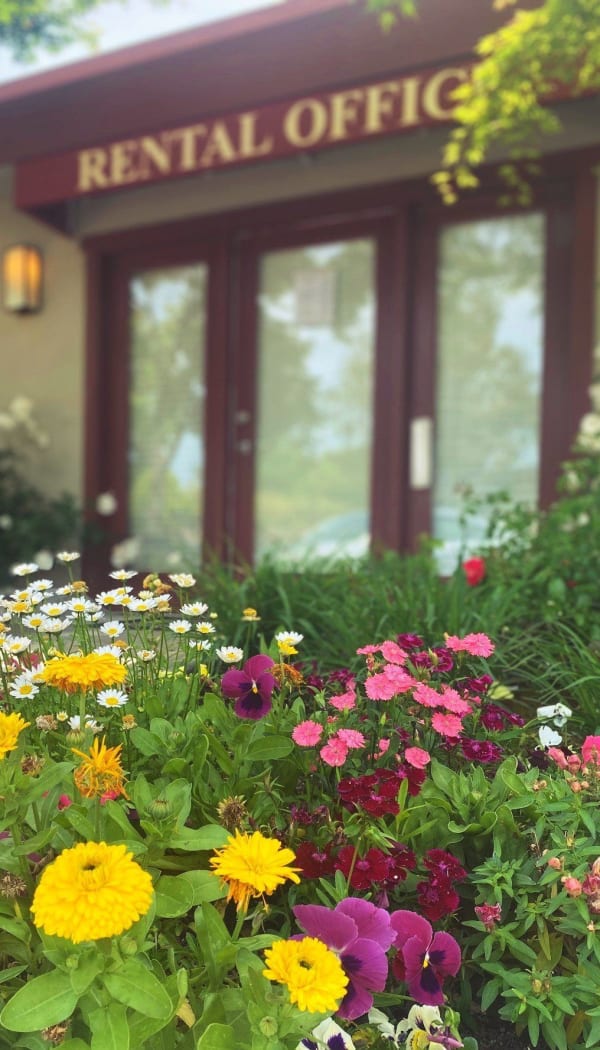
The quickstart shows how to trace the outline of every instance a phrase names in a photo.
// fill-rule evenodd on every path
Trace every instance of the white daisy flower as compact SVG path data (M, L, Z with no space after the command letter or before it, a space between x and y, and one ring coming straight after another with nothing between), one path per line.
M33 630L40 630L46 618L42 613L36 613L28 616L24 616L22 620L23 626Z
M177 634L186 634L192 629L192 625L189 621L185 620L177 620L170 624L169 625L169 629L173 632Z
M94 648L93 652L98 655L111 655L117 658L120 658L122 654L122 650L118 647L113 645L106 645Z
M293 645L299 644L304 638L303 634L292 631L281 631L275 635L275 639L278 644Z
M16 677L9 690L10 695L18 699L28 699L34 697L39 691L38 687L34 684L26 673L22 673Z
M193 587L196 583L196 579L191 574L185 573L176 573L174 574L169 574L169 579L179 587L182 588L188 588Z
M234 646L224 646L216 649L216 654L224 663L231 664L237 663L243 659L244 653L242 649Z
M122 568L120 569L116 569L110 572L109 575L112 579L123 581L128 580L138 575L138 570L129 570Z
M144 662L150 662L155 659L157 654L155 650L147 650L143 649L137 651L137 655L138 659Z
M101 632L112 638L118 638L125 630L125 626L121 621L112 620L114 621L109 621L100 628Z
M148 599L131 598L127 605L133 612L149 612L156 608L158 602L158 598L146 598Z
M56 595L61 596L70 596L73 592L73 588L71 584L66 584L56 589Z
M90 716L86 714L84 721L85 729L91 730L94 734L104 729L104 726L98 723ZM80 715L75 715L68 718L68 723L71 730L75 731L79 731L81 727Z
M199 601L192 603L187 603L181 606L181 614L188 616L202 616L208 611L208 604Z
M43 625L41 629L44 633L57 634L68 628L73 622L73 618L69 617L65 617L64 619L48 617L44 621Z
M108 688L98 693L96 698L99 705L107 708L124 706L128 701L128 697L126 693L121 690Z
M73 612L80 614L84 614L88 615L97 612L99 607L96 603L84 597L74 597L67 603L67 607Z
M214 634L216 629L213 624L208 621L201 621L196 625L196 629L199 633L207 635Z
M79 552L67 551L61 551L56 553L56 560L64 564L72 562L79 559L81 556Z
M34 562L29 563L22 563L12 566L11 570L11 574L19 577L29 575L39 570L39 566Z
M48 602L41 606L41 610L46 616L51 617L60 616L68 609L67 603L54 602L52 603Z
M31 644L31 639L21 636L17 636L7 635L3 640L3 646L4 650L12 655L17 655L28 650Z
M35 592L52 592L54 585L52 580L43 578L35 581L28 585L27 591L28 593Z

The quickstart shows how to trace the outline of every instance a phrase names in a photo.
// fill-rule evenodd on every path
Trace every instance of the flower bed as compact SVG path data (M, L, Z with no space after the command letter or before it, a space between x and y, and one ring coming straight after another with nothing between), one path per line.
M0 627L0 899L2 964L0 1046L76 1050L282 1050L365 1047L472 1048L489 1012L554 1050L579 1050L600 1040L600 952L595 921L600 912L600 861L597 837L600 738L569 739L567 725L551 748L540 745L539 723L503 706L504 684L495 679L496 643L480 630L426 638L410 633L365 640L346 668L319 674L294 624L283 624L266 640L258 611L239 608L245 645L231 645L189 574L145 578L117 569L109 588L92 598L81 580L56 589L30 565L16 566L18 588L1 600ZM78 556L63 551L58 560L70 567Z

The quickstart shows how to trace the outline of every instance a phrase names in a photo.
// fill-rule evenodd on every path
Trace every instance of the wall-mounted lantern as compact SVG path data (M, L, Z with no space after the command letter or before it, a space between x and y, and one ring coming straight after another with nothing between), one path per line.
M33 245L15 244L5 249L2 256L2 299L5 310L12 313L31 314L39 312L42 308L43 294L43 263L41 251Z

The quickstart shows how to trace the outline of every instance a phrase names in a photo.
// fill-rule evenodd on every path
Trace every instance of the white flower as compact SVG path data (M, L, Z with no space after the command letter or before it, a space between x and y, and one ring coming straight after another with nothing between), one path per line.
M22 620L23 626L33 630L37 630L41 629L46 618L43 614L36 613L28 616L24 616Z
M123 581L128 580L138 575L138 570L128 570L123 568L121 569L117 569L110 572L109 575L112 579Z
M70 596L73 592L73 588L71 584L66 584L56 589L56 594L59 596Z
M100 628L101 632L112 638L118 638L125 630L125 625L119 621L109 621Z
M205 639L195 641L191 640L188 642L190 648L194 648L199 651L209 652L212 648L212 643Z
M71 611L78 614L84 614L88 615L97 612L100 607L92 601L84 597L73 597L67 604L67 608Z
M62 615L68 607L66 603L62 603L46 603L41 606L41 610L47 617L53 617Z
M131 598L128 603L128 607L135 612L149 612L156 608L159 602L158 598L153 597L145 599ZM121 604L126 604L123 600Z
M85 729L90 730L94 733L101 731L104 727L104 726L98 723L89 715L85 715L84 723ZM79 731L81 726L80 718L79 714L69 717L68 722L71 730L75 731Z
M54 634L59 633L68 628L73 622L73 618L69 617L63 619L48 617L44 621L41 630L45 633L52 633Z
M123 605L123 599L132 588L117 588L109 591L103 591L96 595L95 600L96 604L102 606L119 605Z
M47 571L51 570L54 562L54 558L52 554L49 550L44 549L39 551L34 555L39 568L43 571Z
M192 629L192 625L189 621L185 620L177 620L170 624L169 625L169 629L173 632L177 634L186 634Z
M156 658L156 650L138 650L137 655L138 659L144 662L150 662Z
M111 492L105 492L98 495L96 499L96 510L99 515L104 516L110 516L114 514L118 507L118 503L115 495Z
M13 655L16 655L26 651L31 646L31 639L21 636L15 636L7 635L3 640L3 647L5 651Z
M208 609L208 604L198 601L193 603L187 603L181 606L181 614L188 616L200 616L206 613Z
M204 634L214 634L216 629L213 624L208 621L201 621L196 625L196 629L199 633Z
M92 651L96 654L101 655L109 654L119 659L122 655L122 651L119 647L112 645L106 645L97 647Z
M26 672L16 677L9 690L10 695L18 699L26 699L34 697L39 691L38 687L33 684L30 677Z
M310 1039L316 1042L317 1050L329 1050L329 1048L335 1046L336 1050L356 1050L355 1045L349 1034L342 1030L332 1018L328 1018L323 1021L312 1031ZM297 1050L304 1050L306 1044L303 1039L298 1045Z
M562 742L562 736L548 725L542 725L539 730L539 740L543 747L552 747L556 746Z
M216 649L216 655L224 662L228 664L237 663L243 659L244 653L242 649L234 646L224 646Z
M114 545L111 551L111 563L117 570L138 559L140 548L139 540L134 537L130 537Z
M275 635L275 639L278 644L289 645L293 646L299 644L304 638L303 634L292 631L281 631Z
M196 583L196 579L191 574L183 573L169 574L169 579L179 587L182 588L188 588L193 587Z
M13 566L10 571L11 571L12 575L20 576L26 576L38 571L39 567L34 561L30 563L21 563Z
M128 701L128 697L126 693L121 690L115 689L106 689L97 694L97 700L98 704L106 708L115 707L123 707Z
M38 592L51 592L54 585L52 580L43 578L33 581L27 586L26 591L31 594L33 601L33 596L38 597Z
M557 704L544 706L537 708L537 717L540 719L550 719L557 728L562 728L573 714L572 710L562 703L555 703Z
M56 553L56 560L62 563L67 563L72 562L79 559L81 556L79 552L60 551Z

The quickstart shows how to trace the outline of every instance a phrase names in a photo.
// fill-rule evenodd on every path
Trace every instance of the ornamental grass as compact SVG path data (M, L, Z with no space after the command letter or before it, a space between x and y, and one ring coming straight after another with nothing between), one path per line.
M474 1050L485 1027L510 1022L529 1045L558 1050L584 1050L600 1040L597 994L600 975L600 732L570 694L552 693L540 650L536 653L545 690L540 712L517 693L519 676L533 658L510 635L485 623L494 564L486 551L484 567L471 561L460 580L467 609L441 604L444 624L356 618L338 643L337 661L330 634L317 644L306 615L275 617L245 581L239 585L236 617L229 583L227 616L190 573L145 577L122 569L96 594L80 580L56 585L27 562L16 567L16 588L0 598L0 1048L64 1045L65 1050L333 1050L396 1048ZM350 610L353 579L341 573Z

